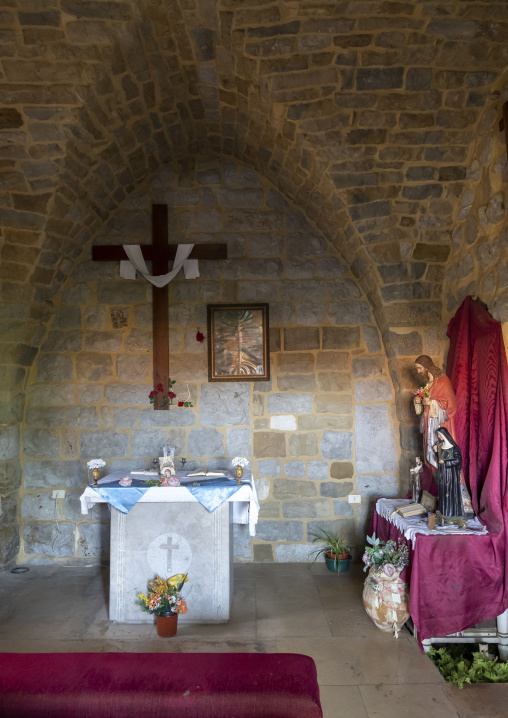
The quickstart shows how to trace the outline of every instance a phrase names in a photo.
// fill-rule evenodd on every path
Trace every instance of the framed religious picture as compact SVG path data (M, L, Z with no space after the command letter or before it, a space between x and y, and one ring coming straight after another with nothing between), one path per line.
M254 304L220 305L208 305L208 371L209 381L261 381L270 379L269 344L269 306L266 302Z

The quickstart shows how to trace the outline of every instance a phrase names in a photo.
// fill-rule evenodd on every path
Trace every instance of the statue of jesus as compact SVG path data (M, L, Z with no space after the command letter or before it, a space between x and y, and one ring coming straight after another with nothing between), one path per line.
M420 424L420 429L423 434L424 464L427 473L436 474L439 468L437 455L434 449L438 442L437 432L441 426L447 429L454 442L456 442L455 425L454 419L457 409L456 399L451 382L442 369L435 365L430 357L426 355L421 355L414 361L418 374L425 383L415 395L414 402L416 413L421 415ZM474 515L469 492L465 484L463 475L461 472L461 491L464 510L466 516Z
M414 398L415 409L417 414L421 414L420 427L424 437L424 463L431 468L433 474L438 468L436 456L433 448L437 440L436 431L441 426L447 428L454 440L456 439L454 420L457 408L455 396L450 380L440 368L434 364L430 357L426 355L421 355L414 361L418 374L423 379L424 385ZM420 412L423 404L423 413Z

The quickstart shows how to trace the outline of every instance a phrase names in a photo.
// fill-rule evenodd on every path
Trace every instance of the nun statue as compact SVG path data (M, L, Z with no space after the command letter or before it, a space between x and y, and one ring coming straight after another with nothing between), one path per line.
M438 508L443 516L456 517L465 515L462 498L461 481L460 477L462 462L462 457L460 449L446 428L440 427L437 431L437 441L433 448L437 455L438 471Z

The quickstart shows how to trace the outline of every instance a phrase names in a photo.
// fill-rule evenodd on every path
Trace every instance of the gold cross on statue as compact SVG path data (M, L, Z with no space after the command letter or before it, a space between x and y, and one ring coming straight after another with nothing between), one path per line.
M152 291L153 335L153 376L154 388L160 383L167 389L169 381L169 321L168 302L169 292L167 285L161 288L153 286ZM168 274L168 261L175 258L177 246L168 244L168 207L164 204L153 204L152 209L152 245L142 245L141 249L144 259L152 261L152 274L156 276ZM227 258L227 244L205 244L194 246L188 259L213 260ZM118 261L129 259L121 245L97 245L92 247L92 261ZM154 406L155 410L169 410L169 405L161 405L163 397L161 393L157 398Z

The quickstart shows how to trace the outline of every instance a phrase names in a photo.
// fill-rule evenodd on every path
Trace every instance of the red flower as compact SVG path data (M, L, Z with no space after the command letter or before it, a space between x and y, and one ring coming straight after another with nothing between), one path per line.
M183 401L179 401L178 404L179 407L183 407L184 406L184 402Z
M163 384L162 383L158 383L156 387L157 392L163 392L164 390Z
M419 391L418 396L424 398L426 396L425 392L420 392Z
M170 391L168 393L168 397L172 399L175 398L176 398L176 394L174 392Z
M149 395L150 400L151 399L157 396L157 391L153 390L152 390Z
M196 340L199 342L203 342L205 337L204 338L204 334L199 331L198 331L196 335Z

